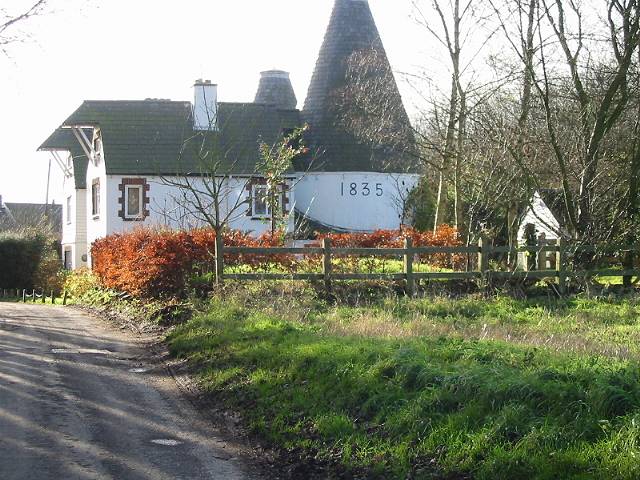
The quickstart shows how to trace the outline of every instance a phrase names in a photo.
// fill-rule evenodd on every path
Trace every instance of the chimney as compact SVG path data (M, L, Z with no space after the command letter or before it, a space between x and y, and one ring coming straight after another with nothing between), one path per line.
M194 85L194 103L193 108L194 130L207 131L213 131L217 130L217 84L212 84L210 80L204 80L198 79Z
M262 71L258 91L255 98L255 103L261 103L275 105L278 109L292 110L296 108L297 104L297 100L290 80L289 73L281 70Z

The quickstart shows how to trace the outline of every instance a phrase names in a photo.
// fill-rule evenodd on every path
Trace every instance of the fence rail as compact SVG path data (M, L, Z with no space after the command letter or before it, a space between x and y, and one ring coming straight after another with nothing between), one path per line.
M521 280L547 278L555 278L561 292L565 292L567 281L572 278L587 278L601 276L624 277L640 277L640 269L619 270L615 269L585 270L571 270L568 260L569 255L587 254L596 252L609 253L640 252L640 245L625 247L598 247L587 245L573 246L560 239L552 245L541 236L537 245L515 247L493 246L485 239L481 239L477 245L453 247L414 247L410 238L405 240L404 248L355 248L333 247L329 239L323 239L321 247L276 247L226 247L220 243L216 244L215 264L216 280L219 284L226 280L308 280L323 281L329 290L333 281L348 280L405 280L407 294L413 294L418 280L461 280L478 279L488 281L492 279L508 279ZM269 256L276 255L322 256L322 271L317 273L225 273L224 254ZM335 271L333 261L346 256L377 257L386 257L391 256L402 257L403 263L402 273L341 273ZM437 254L467 255L472 258L475 254L475 269L468 271L438 272L415 272L416 256ZM525 255L529 268L506 271L498 271L490 269L490 259L494 254Z
M29 301L35 303L39 301L44 304L47 302L47 298L51 300L51 304L55 304L57 299L61 298L64 306L66 305L68 300L68 295L66 291L59 296L57 296L54 290L36 289L14 289L0 289L0 299L4 299L19 300L26 304Z

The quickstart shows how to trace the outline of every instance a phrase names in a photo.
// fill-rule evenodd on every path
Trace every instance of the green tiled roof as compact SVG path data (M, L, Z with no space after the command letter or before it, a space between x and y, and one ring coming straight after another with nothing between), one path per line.
M90 126L99 127L102 135L106 170L107 174L124 175L197 175L202 173L201 149L220 160L219 172L233 174L254 174L256 164L259 159L258 143L260 139L273 144L282 134L283 129L300 126L299 112L279 110L271 105L232 103L219 103L218 132L193 131L192 108L190 102L177 102L161 100L140 101L86 101L64 122L63 127L80 126Z
M68 151L72 154L73 161L75 189L86 189L86 175L88 164L88 159L87 157L71 130L59 128L53 132L49 138L40 146L38 150L46 151L49 150L63 150ZM89 131L84 131L90 139L93 134Z

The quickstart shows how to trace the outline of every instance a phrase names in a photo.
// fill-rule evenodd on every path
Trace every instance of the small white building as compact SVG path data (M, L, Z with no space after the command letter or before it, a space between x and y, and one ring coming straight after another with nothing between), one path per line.
M200 226L206 223L187 206L195 191L202 191L205 202L212 179L202 168L204 155L216 159L219 185L224 192L223 210L229 213L227 226L257 235L268 230L270 213L264 201L265 180L258 170L260 140L270 145L305 124L310 127L304 139L311 153L296 160L286 175L286 185L280 201L287 218L287 228L290 233L304 223L330 230L367 232L379 229L396 229L404 218L407 198L419 181L421 169L414 156L393 146L360 139L337 118L336 100L354 76L347 62L352 56L371 49L383 62L379 76L386 85L381 103L395 105L395 118L386 121L399 131L397 138L410 130L408 119L367 1L357 0L337 0L302 111L297 109L297 101L287 72L275 70L262 73L255 101L251 103L218 102L218 86L208 81L196 81L192 103L153 99L138 101L86 101L41 145L40 150L50 152L65 173L65 195L62 249L71 269L90 265L90 246L96 239L115 233L126 232L140 225L185 228ZM191 184L190 192L179 186L186 178Z
M525 246L531 242L538 245L542 239L549 245L555 244L559 239L568 238L565 221L564 196L562 190L550 189L542 189L535 192L529 204L523 213L518 233L518 245ZM518 263L522 268L526 268L527 264L527 255L521 252Z

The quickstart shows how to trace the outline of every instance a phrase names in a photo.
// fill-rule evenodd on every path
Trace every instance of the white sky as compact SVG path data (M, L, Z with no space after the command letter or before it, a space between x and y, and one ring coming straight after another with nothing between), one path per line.
M252 101L258 84L260 71L275 68L289 70L301 108L335 0L183 0L179 2L155 0L52 0L59 9L53 14L30 20L23 28L31 35L27 41L9 46L10 59L0 54L0 194L6 202L44 202L49 154L34 151L53 130L86 99L124 99L169 98L173 100L191 100L191 87L195 78L207 78L219 84L220 101ZM435 44L410 17L411 9L409 0L369 0L394 70L405 72L417 71L414 65L436 65ZM54 162L52 169L50 201L62 202L62 176ZM411 109L411 90L400 81L407 108ZM29 4L32 0L8 0L9 5Z

